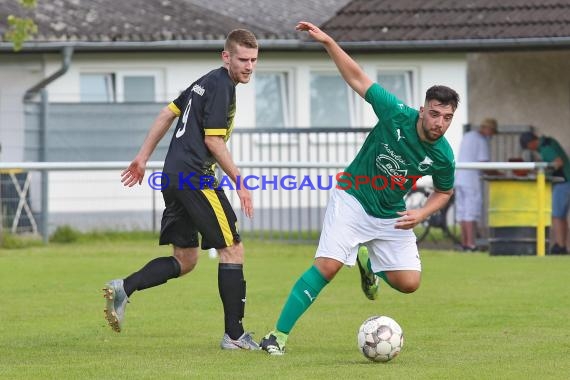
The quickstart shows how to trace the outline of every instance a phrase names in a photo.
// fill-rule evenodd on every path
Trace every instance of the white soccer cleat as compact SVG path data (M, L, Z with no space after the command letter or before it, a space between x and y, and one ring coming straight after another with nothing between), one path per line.
M115 332L121 332L126 306L129 301L124 289L122 279L111 280L103 289L104 294L103 295L106 300L105 317L108 323Z
M239 350L237 349L246 350L259 350L260 348L258 344L254 341L250 333L246 332L236 340L231 339L227 333L225 333L220 344L220 347L225 350Z

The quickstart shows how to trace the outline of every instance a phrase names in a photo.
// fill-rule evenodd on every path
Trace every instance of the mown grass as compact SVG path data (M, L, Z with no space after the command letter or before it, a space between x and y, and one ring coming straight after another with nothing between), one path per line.
M285 357L271 357L262 352L224 352L218 346L223 330L222 308L217 292L217 262L204 253L195 271L166 285L134 294L128 307L125 331L120 334L113 333L104 322L101 287L107 280L128 275L156 256L170 254L169 247L158 247L154 234L111 235L101 233L69 243L0 250L0 287L3 297L0 307L0 379L123 379L234 378L320 379L343 378L422 379L567 379L570 372L570 306L568 284L570 257L490 257L484 253L467 254L444 251L423 251L422 256L424 270L422 287L415 293L408 295L398 293L383 284L379 300L371 303L361 294L357 270L345 268L328 287L292 331ZM284 300L298 275L310 265L315 246L308 245L246 241L246 274L248 293L245 326L259 338L273 327ZM402 324L406 340L401 356L386 364L369 363L356 349L356 332L361 322L370 315L387 314Z

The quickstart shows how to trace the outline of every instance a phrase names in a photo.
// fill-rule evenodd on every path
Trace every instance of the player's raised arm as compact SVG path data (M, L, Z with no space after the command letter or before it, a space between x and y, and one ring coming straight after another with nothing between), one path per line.
M295 28L300 31L307 31L310 36L317 41L323 44L328 53L336 65L343 78L354 91L364 98L366 92L373 82L364 72L360 66L328 35L310 22L300 21Z

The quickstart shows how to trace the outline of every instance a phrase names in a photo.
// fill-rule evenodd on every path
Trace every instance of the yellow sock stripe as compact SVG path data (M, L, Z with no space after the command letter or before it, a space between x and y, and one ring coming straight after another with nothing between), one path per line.
M203 189L201 190L208 200L214 211L217 219L222 231L226 245L229 246L233 245L233 235L230 228L227 218L220 201L214 189Z

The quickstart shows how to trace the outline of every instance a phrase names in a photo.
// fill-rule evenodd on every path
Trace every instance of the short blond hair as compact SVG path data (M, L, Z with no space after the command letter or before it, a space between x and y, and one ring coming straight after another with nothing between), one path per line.
M224 49L225 51L232 52L235 47L239 45L244 47L257 49L258 45L257 40L254 34L248 30L242 29L233 29L228 35L225 42Z
M489 126L490 127L496 132L498 127L498 123L496 119L492 118L486 118L482 121L481 126L481 127L485 126Z

